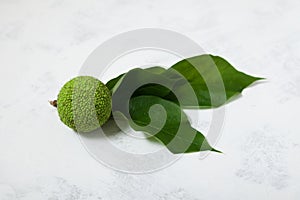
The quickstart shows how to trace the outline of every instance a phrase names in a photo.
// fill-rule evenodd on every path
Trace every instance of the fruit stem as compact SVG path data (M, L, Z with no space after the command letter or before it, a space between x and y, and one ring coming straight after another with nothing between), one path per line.
M52 100L54 101L49 101L50 105L51 105L57 108L57 100Z

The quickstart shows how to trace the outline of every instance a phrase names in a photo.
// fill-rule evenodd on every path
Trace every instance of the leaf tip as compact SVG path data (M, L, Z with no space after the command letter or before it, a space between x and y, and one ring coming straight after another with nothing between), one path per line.
M256 81L262 80L266 80L268 78L260 77L253 77L257 80Z
M214 152L224 154L222 151L212 148L211 151Z

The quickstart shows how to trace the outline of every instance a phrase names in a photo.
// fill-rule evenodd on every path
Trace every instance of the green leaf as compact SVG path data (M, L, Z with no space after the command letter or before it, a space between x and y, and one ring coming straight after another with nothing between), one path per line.
M210 55L201 55L182 60L175 64L167 71L162 74L169 78L177 78L181 76L189 82L187 83L177 85L173 92L178 95L181 100L180 105L185 108L196 107L217 107L223 105L231 98L239 94L247 87L257 80L261 80L263 78L254 77L246 74L235 69L231 64L221 57ZM188 84L192 87L198 100L198 105L196 105L190 100L192 93L188 89ZM174 95L170 93L169 95L163 98L176 102L176 99Z
M120 114L129 120L129 123L134 130L146 132L160 141L173 153L187 153L208 150L219 152L211 147L203 135L198 131L192 127L185 114L181 109L184 108L204 108L217 107L223 105L233 97L241 93L243 90L254 82L263 79L248 75L235 69L231 64L221 57L210 55L202 55L185 59L175 64L167 70L161 67L154 67L146 69L142 69L136 68L109 81L106 85L111 90L113 98L113 111ZM129 103L129 110L124 110Z
M175 154L182 153L188 153L209 150L219 152L211 147L203 135L198 131L192 127L188 120L186 115L177 104L174 103L155 96L140 96L131 98L129 105L129 110L130 116L123 114L127 112L120 111L127 119L131 118L130 124L133 129L137 131L142 131L147 133L156 138L164 144L171 152Z
M107 88L111 91L112 91L115 86L124 75L125 74L122 74L117 77L112 79L106 83Z
M171 90L166 87L165 86L154 83L149 83L151 84L147 84L139 88L133 93L132 97L143 95L153 95L161 97L163 97L169 94ZM166 69L161 67L156 66L154 67L149 68L145 69L142 69L146 71L146 72L153 73L159 75L161 79L165 79L165 77L164 76L160 76L166 71ZM177 81L177 79L172 80L173 84L171 85L174 85ZM146 76L150 76L148 75L145 73ZM169 79L168 77L167 79Z
M192 108L204 108L217 107L223 105L236 95L240 94L243 90L254 82L263 78L254 77L246 74L235 69L231 64L221 57L210 55L201 55L185 59L175 64L167 70L161 67L153 67L146 69L139 69L146 72L140 74L136 73L134 74L141 77L133 77L131 72L130 77L134 80L139 80L146 76L150 76L154 74L158 75L162 79L167 79L174 82L174 85L171 90L159 84L146 84L137 89L133 94L132 97L143 95L151 95L158 96L176 103L182 107L187 109ZM106 85L112 92L122 84L122 78L127 74L123 74L109 81Z
M108 88L108 89L112 91L113 89L120 80L126 73L124 73L122 74L117 77L112 79L106 83L106 85ZM140 70L145 70L147 72L155 74L160 74L166 71L167 70L163 68L158 66L154 66L156 67L151 67L146 69L142 69Z
M161 97L167 96L173 89L179 78L173 78L171 79L167 77L160 75L167 70L163 68L159 67L151 67L153 68L144 69L136 68L109 81L106 85L111 91L113 96L118 92L121 93L126 93L131 92L130 95L132 97L143 95L153 95Z

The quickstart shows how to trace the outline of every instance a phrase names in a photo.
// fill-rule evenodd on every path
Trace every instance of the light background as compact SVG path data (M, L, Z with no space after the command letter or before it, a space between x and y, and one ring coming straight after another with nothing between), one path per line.
M155 0L151 1L125 0L111 1L9 0L0 0L0 148L0 199L8 200L12 199L29 200L41 199L62 200L110 199L115 200L150 199L187 200L218 199L222 200L253 199L300 199L300 160L299 156L300 144L299 124L300 76L300 2L295 0L207 1L209 0L169 1ZM226 106L226 118L220 141L216 146L226 154L212 154L204 160L199 160L197 154L186 155L173 165L156 173L141 175L133 175L116 172L98 163L87 153L76 135L59 122L56 111L48 105L48 100L56 96L61 86L68 80L77 74L82 64L89 54L100 44L112 36L122 32L144 27L164 28L182 33L200 44L207 52L224 57L240 70L254 75L266 77L268 81L245 90L242 97Z

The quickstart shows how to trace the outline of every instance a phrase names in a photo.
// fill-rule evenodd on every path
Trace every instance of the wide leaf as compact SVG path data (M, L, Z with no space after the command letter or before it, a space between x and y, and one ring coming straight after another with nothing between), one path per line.
M218 56L208 55L206 54L185 59L175 64L167 70L160 67L154 67L146 69L139 69L145 71L144 76L149 76L147 73L159 75L162 79L166 79L177 82L171 89L156 83L148 83L136 89L132 96L133 97L144 95L153 95L158 96L178 104L183 108L204 108L217 107L222 105L229 101L233 97L241 93L243 90L254 82L263 78L251 76L237 70L228 62L224 59ZM122 83L122 79L127 73L119 76L111 80L106 84L109 89L113 91L116 88ZM132 81L140 79L139 77L133 77L131 72ZM140 74L135 73L136 76Z
M173 91L177 94L177 98L171 93L165 98L175 102L179 96L180 99L180 105L185 108L202 107L217 107L223 105L233 97L241 93L243 90L254 82L263 78L251 76L237 70L228 62L224 59L218 56L208 55L201 55L182 60L162 74L169 78L177 78L183 76L189 85L185 83L177 86ZM190 101L194 94L198 100L198 105L194 105L194 101ZM191 86L195 92L193 93L187 88Z
M134 130L138 131L142 131L150 134L150 138L155 137L167 147L171 152L175 154L182 153L187 153L203 151L209 150L219 152L210 146L203 134L198 131L192 127L186 115L177 104L174 103L155 96L139 96L130 99L129 108L129 114L127 115L121 110L115 110L123 114L128 119L131 126Z

